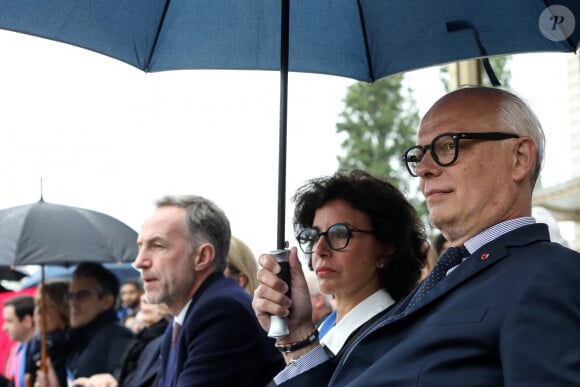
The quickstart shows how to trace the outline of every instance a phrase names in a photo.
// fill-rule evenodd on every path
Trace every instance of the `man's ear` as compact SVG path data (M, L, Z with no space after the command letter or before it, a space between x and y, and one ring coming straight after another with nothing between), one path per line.
M103 306L103 310L106 310L111 308L115 306L116 301L116 297L112 294L108 293L101 296L101 301Z
M536 159L536 147L531 138L527 137L522 137L516 140L517 143L514 149L513 156L513 180L516 182L522 182L523 180L531 178Z
M214 246L210 243L204 243L197 247L194 253L194 271L204 271L209 267L213 267L213 263L215 256L215 250Z

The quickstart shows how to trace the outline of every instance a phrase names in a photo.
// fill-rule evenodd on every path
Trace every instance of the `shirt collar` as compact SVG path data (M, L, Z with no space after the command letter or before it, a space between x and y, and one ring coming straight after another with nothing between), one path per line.
M521 217L519 218L511 219L497 224L483 231L472 238L466 241L464 245L470 254L471 254L486 244L509 232L524 226L536 223L535 217Z
M182 309L177 316L174 317L174 323L177 323L183 326L184 320L185 319L188 308L192 301L191 298L188 302Z
M380 289L358 304L350 311L332 328L328 332L320 341L324 345L335 354L339 352L352 333L371 318L384 310L395 302L386 290Z

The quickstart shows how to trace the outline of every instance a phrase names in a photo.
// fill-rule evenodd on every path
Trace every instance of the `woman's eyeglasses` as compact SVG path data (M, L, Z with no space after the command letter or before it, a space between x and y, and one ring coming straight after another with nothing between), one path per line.
M357 232L374 234L374 231L355 228L347 224L342 223L338 223L330 226L326 231L322 232L316 227L305 228L298 233L297 238L301 250L306 254L312 254L314 246L322 236L325 236L328 246L333 250L341 250L347 247L353 233Z

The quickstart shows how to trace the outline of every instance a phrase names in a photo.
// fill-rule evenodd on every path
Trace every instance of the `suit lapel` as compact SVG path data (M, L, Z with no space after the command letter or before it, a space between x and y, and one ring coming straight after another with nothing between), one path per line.
M407 306L413 298L417 288L412 293L392 307L387 314L372 325L347 347L343 351L343 355L338 364L329 385L335 380L350 356L360 342L374 332L388 325L404 319L411 319L416 312L435 302L471 278L506 258L510 247L522 246L542 241L550 241L547 225L543 224L536 224L525 226L503 235L484 245L472 254L452 272L407 310Z
M169 379L173 376L168 371L169 352L171 345L171 331L172 325L170 323L165 331L162 341L161 346L160 360L161 364L161 369L159 381L159 387L167 386L171 386L171 380Z
M405 317L412 314L449 293L474 276L492 266L506 257L507 253L507 249L505 245L496 245L494 246L484 246L466 258L463 262L444 278L432 289L407 309L402 310L397 319ZM391 322L396 321L394 318Z

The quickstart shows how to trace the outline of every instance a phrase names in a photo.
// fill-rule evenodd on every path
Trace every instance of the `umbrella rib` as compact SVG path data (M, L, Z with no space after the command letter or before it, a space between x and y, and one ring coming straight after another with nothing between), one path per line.
M163 27L164 22L171 0L167 0L164 7L157 29L153 43L147 59L147 61L144 67L144 72L149 72L149 70L153 54L155 51L156 47L162 27Z
M372 64L369 45L368 43L368 39L365 21L364 14L362 9L361 0L358 0L357 3L359 11L359 14L364 43L365 51L368 67L369 74L369 78L371 83L375 81L375 76Z

